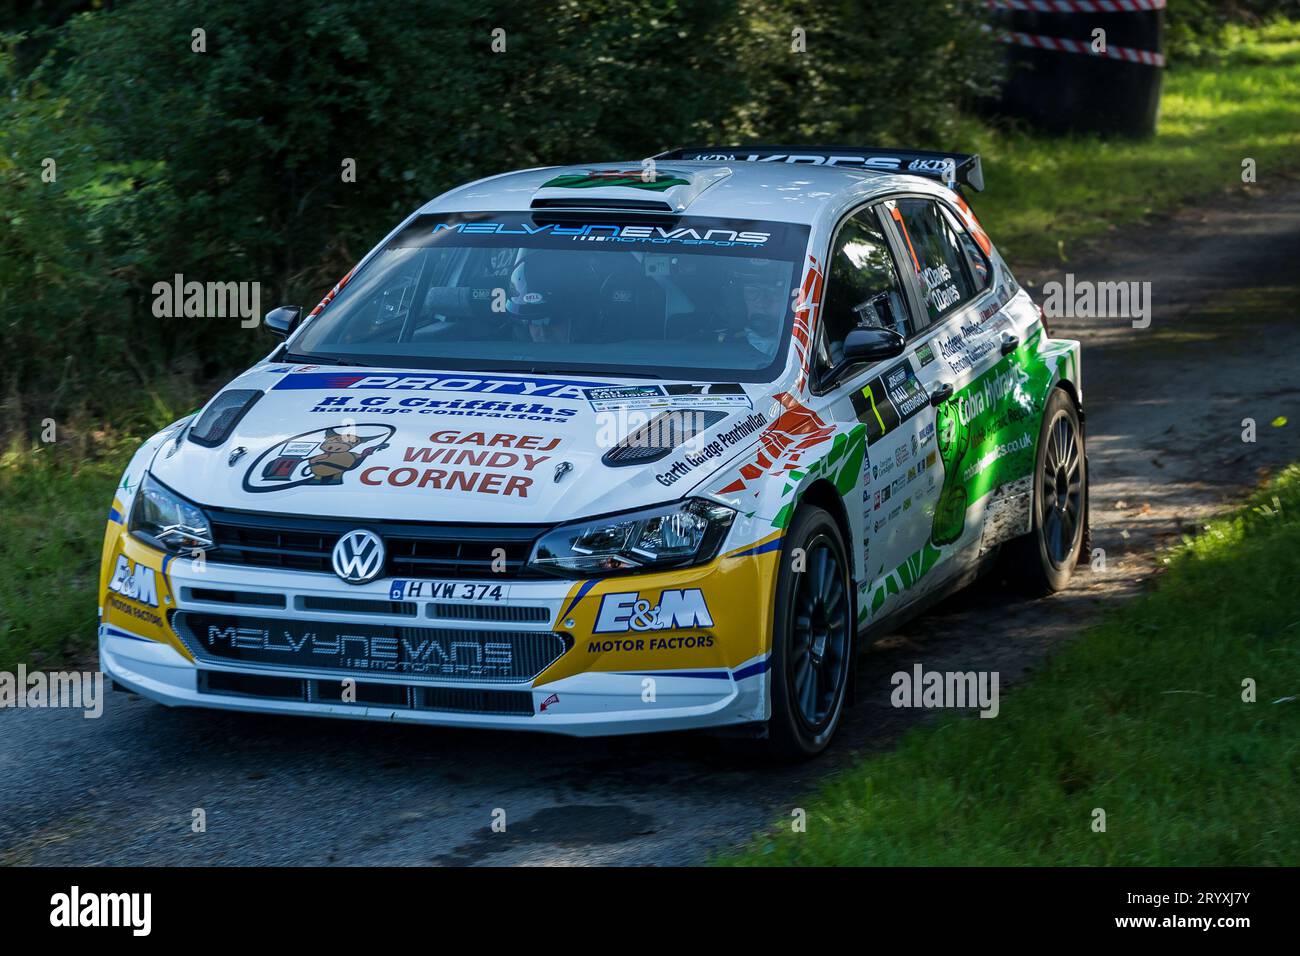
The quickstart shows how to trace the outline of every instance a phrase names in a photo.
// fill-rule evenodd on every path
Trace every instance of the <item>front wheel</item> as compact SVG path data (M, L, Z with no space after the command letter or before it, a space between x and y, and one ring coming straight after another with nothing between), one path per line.
M1035 463L1033 498L1033 527L1030 534L1008 543L1007 570L1015 581L1032 594L1045 594L1065 589L1085 543L1087 527L1088 477L1083 435L1078 413L1073 402L1062 389L1054 389L1045 407Z
M854 607L848 561L839 527L826 511L812 506L799 509L787 531L777 579L771 678L771 716L768 728L768 748L776 755L790 760L815 756L827 747L838 725L844 707L849 674L853 665Z

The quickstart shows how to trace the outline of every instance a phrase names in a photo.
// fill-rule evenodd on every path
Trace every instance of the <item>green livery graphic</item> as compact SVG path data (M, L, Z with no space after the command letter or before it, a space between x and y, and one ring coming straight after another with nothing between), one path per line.
M969 449L970 430L959 425L954 404L950 399L937 409L936 439L943 470L943 481L939 498L936 504L931 533L931 543L941 545L956 541L964 528L966 511L969 500L969 491L959 479L959 468Z
M832 482L841 496L848 497L854 494L857 489L867 446L867 428L860 423L848 431L837 433L832 440L829 451L807 468L788 472L791 482L787 482L782 491L782 497L791 495L805 476L825 477ZM793 499L783 505L773 520L773 526L782 529L787 526L793 514L797 501Z
M996 488L1032 474L1042 409L1057 363L1044 361L1037 351L1039 333L958 392L937 408L936 440L943 469L943 484L935 509L929 542L873 584L870 600L861 602L859 619L876 615L890 596L907 591L939 563L944 547L958 541L965 529L968 509Z
M969 507L997 487L1032 474L1042 405L1054 372L1051 367L1036 353L1037 335L937 408L936 439L945 475L932 526L931 543L937 545L951 544L962 535Z
M927 542L921 549L911 555L877 583L869 603L862 602L858 615L860 620L876 614L884 604L888 597L909 589L935 566L942 554L942 550Z

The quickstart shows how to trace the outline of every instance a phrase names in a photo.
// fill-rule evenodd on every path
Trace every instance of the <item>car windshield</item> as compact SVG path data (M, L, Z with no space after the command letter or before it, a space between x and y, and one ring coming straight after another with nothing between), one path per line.
M371 258L293 342L293 354L311 360L422 368L619 374L632 376L771 382L783 367L808 227L777 222L683 217L668 218L540 215L514 212L419 217Z

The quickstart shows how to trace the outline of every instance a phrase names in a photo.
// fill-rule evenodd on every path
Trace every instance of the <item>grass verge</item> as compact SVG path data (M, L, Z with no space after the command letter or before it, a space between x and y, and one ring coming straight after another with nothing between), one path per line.
M1042 674L1003 699L999 716L991 721L951 716L908 733L895 752L874 757L838 775L805 803L807 832L791 833L789 821L718 863L736 865L1135 865L1167 866L1292 865L1300 858L1300 571L1300 465L1291 466L1235 516L1211 523L1203 534L1172 551L1156 591L1126 605L1056 656ZM1105 810L1106 832L1093 832L1094 810ZM1257 701L1243 701L1245 680L1255 681Z
M196 400L188 386L168 381L162 391L152 392L113 429L63 428L52 443L16 443L0 455L0 637L0 671L13 671L19 661L31 668L49 668L87 655L95 646L99 561L109 506L122 471L142 440L193 408Z

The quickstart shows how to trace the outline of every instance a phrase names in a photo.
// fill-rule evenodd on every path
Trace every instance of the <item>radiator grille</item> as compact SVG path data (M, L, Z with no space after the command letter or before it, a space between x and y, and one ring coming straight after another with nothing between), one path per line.
M447 619L518 623L544 623L548 621L551 613L547 608L539 607L481 604L455 604L436 602L430 605L432 617Z
M440 688L357 681L348 702L360 706L377 706L433 712L472 713L512 716L532 716L534 712L532 693L528 691L466 688ZM198 691L203 694L234 695L267 700L310 701L324 703L345 703L342 681L261 676L220 671L201 670L198 675Z
M357 528L371 529L383 539L387 553L385 575L389 577L500 580L532 575L524 570L534 542L549 526L496 524L486 525L395 522L305 517L207 508L215 541L207 560L219 563L333 574L332 551L340 535Z

